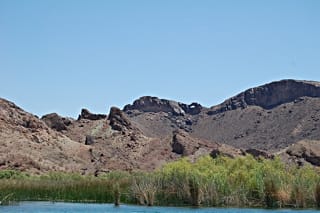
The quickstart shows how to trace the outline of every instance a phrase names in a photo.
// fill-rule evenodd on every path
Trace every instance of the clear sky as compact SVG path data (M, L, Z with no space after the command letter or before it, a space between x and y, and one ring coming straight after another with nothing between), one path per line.
M219 0L100 0L0 0L0 97L11 100L26 110L39 116L51 112L56 112L64 116L77 117L82 107L97 113L108 113L111 105L121 107L144 95L151 95L187 103L195 101L207 106L215 105L245 89L275 80L290 78L320 81L320 0Z

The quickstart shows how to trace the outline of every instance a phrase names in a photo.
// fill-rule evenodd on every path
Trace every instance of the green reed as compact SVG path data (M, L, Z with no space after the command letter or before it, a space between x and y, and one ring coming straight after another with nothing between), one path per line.
M115 205L126 203L144 205L205 206L263 207L280 208L284 207L295 208L320 207L320 182L319 169L311 166L300 167L286 165L278 158L272 159L257 159L248 155L234 159L220 156L214 159L209 156L200 157L194 164L185 158L169 163L154 172L121 172L115 171L98 176L63 173L51 173L40 175L32 175L11 170L0 171L0 200L8 195L12 201L36 200L52 201L85 202L116 203Z

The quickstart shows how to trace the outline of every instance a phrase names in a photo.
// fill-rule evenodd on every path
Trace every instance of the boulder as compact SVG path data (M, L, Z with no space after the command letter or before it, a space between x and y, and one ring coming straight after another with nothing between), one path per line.
M183 156L187 156L192 154L196 152L195 151L199 149L200 146L198 141L190 136L186 132L179 130L177 130L173 132L172 145L172 152Z
M90 135L87 135L85 141L85 145L90 145L94 144L95 140L94 142L94 137Z
M82 108L81 113L78 118L78 120L83 119L94 120L98 120L105 119L107 116L103 114L94 114L90 112L90 111L86 109L83 109Z

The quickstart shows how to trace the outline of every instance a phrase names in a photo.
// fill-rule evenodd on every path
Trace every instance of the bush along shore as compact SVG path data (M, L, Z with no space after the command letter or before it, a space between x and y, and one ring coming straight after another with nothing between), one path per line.
M272 159L256 159L250 155L236 158L218 157L214 159L209 156L203 157L192 163L186 158L167 164L162 168L153 172L111 172L98 177L75 174L57 173L51 173L40 175L33 175L11 170L0 171L0 201L3 205L14 201L53 201L114 203L118 205L122 203L143 205L184 206L245 207L286 208L320 208L320 172L318 168L306 166L302 167L284 165L278 158Z

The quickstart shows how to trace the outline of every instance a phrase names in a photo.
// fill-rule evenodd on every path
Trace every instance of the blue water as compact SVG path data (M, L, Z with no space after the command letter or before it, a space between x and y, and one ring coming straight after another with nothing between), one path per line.
M15 205L9 206L0 206L0 212L3 213L80 213L85 213L89 212L100 213L110 213L108 212L117 213L191 213L189 212L198 213L259 213L269 213L273 212L280 213L311 213L320 212L316 210L274 210L252 209L223 208L190 208L168 207L150 207L127 205L121 205L120 207L116 207L112 204L90 204L68 203L59 202L55 203L49 202L22 202Z

